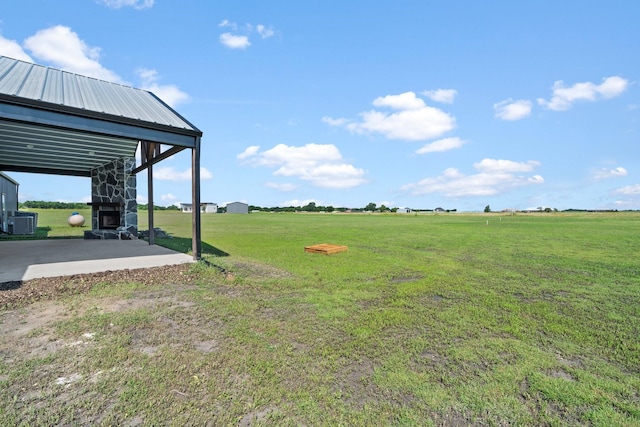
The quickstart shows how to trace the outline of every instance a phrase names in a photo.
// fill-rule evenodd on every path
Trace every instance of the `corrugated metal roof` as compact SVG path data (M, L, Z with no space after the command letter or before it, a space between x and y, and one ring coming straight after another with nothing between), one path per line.
M179 149L199 147L199 142L202 132L148 91L99 80L5 57L0 55L0 170L83 176L90 176L91 170L116 158L133 157L140 141L163 144Z
M161 125L190 130L199 131L150 92L140 89L96 79L6 57L0 55L0 94L23 98L28 100L113 116L119 118L126 118Z

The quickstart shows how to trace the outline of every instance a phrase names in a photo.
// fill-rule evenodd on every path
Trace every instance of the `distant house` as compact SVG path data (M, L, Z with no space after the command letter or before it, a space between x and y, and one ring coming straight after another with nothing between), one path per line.
M15 211L18 211L18 190L19 184L9 176L1 172L0 173L0 231L6 233L8 232L8 220L10 216L12 216Z
M226 206L226 212L229 213L244 214L248 214L248 204L240 202L231 202L233 203L228 203Z
M436 207L438 208L435 208L434 212L440 212L438 213L445 212L447 211L445 209L441 207Z
M396 213L410 213L413 211L409 208L403 207L397 209Z
M204 202L200 204L200 213L217 213L218 209L218 205L215 203ZM189 203L180 203L181 212L186 213L193 213L193 204Z

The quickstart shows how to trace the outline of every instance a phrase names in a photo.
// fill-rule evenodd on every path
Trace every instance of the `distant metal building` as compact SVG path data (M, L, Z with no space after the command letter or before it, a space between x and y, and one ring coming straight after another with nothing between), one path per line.
M218 209L218 205L216 203L204 202L200 204L200 213L217 213ZM186 213L193 213L193 203L180 203L181 212Z
M12 213L18 210L18 190L19 184L9 176L1 172L0 173L0 231L6 233L8 232L8 218L14 214Z
M226 213L244 214L248 214L248 204L240 202L233 202L226 205Z

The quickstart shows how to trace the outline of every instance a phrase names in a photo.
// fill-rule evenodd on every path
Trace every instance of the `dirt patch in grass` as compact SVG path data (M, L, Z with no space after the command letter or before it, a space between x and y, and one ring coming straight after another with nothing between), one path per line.
M269 265L245 261L238 261L233 264L233 270L226 273L233 278L234 274L246 277L251 277L255 279L285 279L294 277L294 275L287 271Z
M41 278L25 281L0 283L0 310L3 309L22 306L37 301L54 299L62 295L86 293L97 284L106 283L133 282L150 285L168 283L190 283L192 279L187 273L190 267L189 263L169 266L141 269L132 269L65 276Z
M417 281L423 279L423 276L419 275L406 275L401 276L395 276L391 278L390 282L395 284L411 282Z
M43 358L66 347L73 346L81 347L93 338L90 332L70 340L57 339L51 325L72 315L81 315L91 308L104 313L132 310L147 306L162 304L178 307L188 307L194 303L178 299L176 294L194 286L189 285L188 265L177 265L154 268L104 272L100 273L37 279L23 282L17 287L13 281L11 287L0 291L0 310L4 310L0 316L0 353L6 362L15 358L22 359ZM144 285L171 284L180 282L179 289L170 287L159 291L139 291L131 299L87 298L81 305L73 308L73 312L58 299L60 296L87 293L97 285L105 283L127 283L134 282Z
M149 417L131 418L129 403L138 401L143 393L154 395L153 386L164 385L161 380L146 382L142 380L152 365L151 372L157 374L167 364L172 371L188 366L195 371L166 380L167 393L177 398L203 375L189 365L189 355L217 353L220 343L219 327L201 319L194 307L193 291L199 288L188 264L155 268L117 271L93 274L30 280L0 291L0 363L4 371L0 377L0 386L10 397L2 403L11 407L4 416L5 422L32 424L37 420L53 425L91 424L134 425L147 422ZM228 283L221 274L219 284ZM186 384L180 383L186 377Z

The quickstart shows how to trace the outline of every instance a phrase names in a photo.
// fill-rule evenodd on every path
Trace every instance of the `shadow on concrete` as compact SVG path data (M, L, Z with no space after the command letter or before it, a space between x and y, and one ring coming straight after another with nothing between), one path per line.
M95 240L73 239L17 240L0 240L0 283L17 282L43 277L67 276L77 274L87 274L106 271L155 267L193 262L193 257L159 245L150 245L142 240ZM20 285L8 284L9 288ZM0 289L7 290L6 286Z

